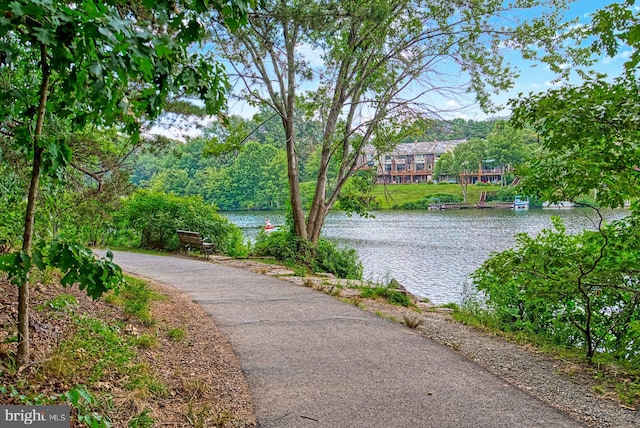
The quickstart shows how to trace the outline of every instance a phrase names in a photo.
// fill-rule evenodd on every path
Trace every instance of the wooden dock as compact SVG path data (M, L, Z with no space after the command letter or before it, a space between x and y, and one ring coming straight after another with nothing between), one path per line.
M469 209L475 207L471 204L467 203L434 203L436 204L431 204L429 207L430 210L452 210L465 209Z
M514 205L512 202L478 202L475 206L476 208L481 209L513 209Z

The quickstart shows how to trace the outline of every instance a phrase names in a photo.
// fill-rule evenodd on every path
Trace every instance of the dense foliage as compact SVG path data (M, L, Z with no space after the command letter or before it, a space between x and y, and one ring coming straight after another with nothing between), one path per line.
M144 190L139 190L124 201L121 209L115 214L112 232L108 238L107 243L170 251L177 250L179 246L176 230L184 230L197 231L214 244L215 251L233 256L244 256L247 252L240 229L218 214L213 206L204 202L201 197L194 196L188 197L183 197Z
M77 283L81 290L85 290L89 296L96 299L108 291L119 287L123 282L122 273L120 267L112 263L113 256L111 252L107 252L104 258L97 259L91 250L80 244L61 242L37 242L32 255L27 256L22 252L14 252L0 257L0 270L4 271L15 285L20 286L26 282L30 271L34 267L44 272L48 267L57 269L62 273L61 284L65 286L72 286Z
M200 195L207 202L214 204L222 211L283 209L288 196L285 151L279 148L277 127L273 129L253 128L261 114L249 120L234 116L229 119L234 125L225 133L212 126L204 137L181 143L174 142L160 152L150 152L140 155L133 164L132 183L143 188L183 196ZM485 140L474 140L459 145L455 152L456 162L452 164L453 153L442 155L436 164L436 174L448 174L456 179L461 171L460 165L474 165L470 170L477 169L478 159L494 159L488 166L504 170L512 168L529 158L538 145L531 131L516 132L502 121L477 122L489 130ZM365 216L380 205L374 196L375 170L358 170L346 181L339 195L335 208L346 212ZM315 190L315 178L319 170L321 146L316 142L309 142L305 149L311 151L299 165L301 172L300 193L305 207L309 206ZM213 139L231 138L229 134L242 131L245 142L228 153L214 155L210 152ZM336 176L339 167L334 160L328 171L330 177ZM412 209L428 206L414 201L414 205L409 205L403 208ZM417 129L411 138L417 138L422 131ZM464 188L468 198L474 189ZM510 182L515 175L504 173ZM481 147L483 151L478 152L475 147Z
M282 209L287 199L286 172L286 161L284 151L267 143L261 144L250 139L244 146L225 156L207 156L207 139L197 139L184 143L178 143L159 154L148 153L141 156L135 162L133 180L138 186L159 192L169 193L181 196L201 196L205 201L215 205L222 210L255 210Z
M20 240L23 230L23 223L24 219L22 215L26 206L26 202L24 199L25 177L20 174L15 168L15 164L11 163L12 158L0 147L0 239L11 244L16 243Z
M426 196L416 201L406 202L396 208L409 210L416 209L428 209L432 204L437 203L449 203L462 202L463 198L459 197L459 196L447 193L437 193L430 195Z
M546 337L558 344L584 348L587 356L592 358L596 351L611 354L622 360L640 363L640 272L637 265L640 255L640 229L637 214L603 226L597 231L585 231L576 235L568 235L559 218L554 219L554 230L545 230L535 237L519 233L516 248L494 255L474 274L475 285L487 296L486 304L493 314L498 327L510 331L524 331Z
M500 119L493 119L477 121L475 120L466 120L461 118L457 118L449 121L443 120L436 120L431 122L429 127L425 129L424 136L420 140L429 141L461 140L482 139L486 139L494 129L495 125L501 121Z
M106 2L84 0L78 3L63 1L0 0L0 140L0 152L16 152L20 161L29 164L28 187L21 190L26 199L20 257L2 259L2 267L10 270L25 269L17 276L25 280L20 284L18 296L18 359L21 366L29 361L29 295L28 272L32 251L39 191L47 190L39 185L42 176L60 180L73 160L74 149L65 131L65 126L74 133L92 125L98 128L115 126L121 132L138 141L143 126L153 120L162 112L164 103L169 96L192 96L200 99L210 114L223 110L228 84L221 66L209 55L191 50L193 44L203 40L207 32L201 18L212 13L229 28L236 28L245 21L251 1L231 0L161 2L145 1L132 3L118 0ZM93 259L70 252L80 264L93 264ZM89 176L96 172L88 169L84 172ZM6 264L12 261L16 264L12 267Z
M263 233L259 236L254 246L254 253L259 256L268 256L273 257L295 268L300 266L303 270L310 270L316 272L329 272L340 278L361 279L363 272L363 266L358 260L356 251L352 249L339 248L335 243L321 238L316 246L307 240L301 239L289 230L271 232L269 235Z

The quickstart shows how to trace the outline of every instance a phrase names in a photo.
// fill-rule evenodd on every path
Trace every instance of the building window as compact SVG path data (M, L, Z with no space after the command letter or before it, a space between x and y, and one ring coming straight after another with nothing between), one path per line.
M366 162L367 166L372 167L375 165L375 159L373 154L371 153L367 153L366 156Z

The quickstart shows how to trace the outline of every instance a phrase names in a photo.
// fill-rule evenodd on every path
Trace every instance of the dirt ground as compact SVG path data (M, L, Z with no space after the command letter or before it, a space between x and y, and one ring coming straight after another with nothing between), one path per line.
M107 413L115 427L127 427L131 419L146 409L155 422L152 426L175 427L256 427L251 396L237 359L228 342L208 315L197 305L180 292L160 284L151 282L152 289L166 298L152 303L153 324L149 327L123 314L119 308L100 301L94 302L76 287L64 289L60 286L37 284L31 287L30 300L31 308L37 308L61 293L72 294L79 300L73 311L112 322L119 321L125 324L125 334L137 336L145 334L158 338L153 346L138 350L138 363L146 363L159 380L165 384L167 392L159 395L145 394L124 388L125 379L104 379L89 388L91 392L106 393L113 397L111 408ZM70 316L59 312L33 309L30 318L31 350L32 365L16 371L13 362L17 346L8 339L17 330L17 288L6 281L0 279L0 361L0 385L13 385L28 393L49 395L66 391L72 386L64 380L43 374L54 349L63 339L71 334ZM0 394L0 404L21 404L16 398ZM167 333L173 329L184 331L183 338L174 341ZM73 426L84 426L74 420Z

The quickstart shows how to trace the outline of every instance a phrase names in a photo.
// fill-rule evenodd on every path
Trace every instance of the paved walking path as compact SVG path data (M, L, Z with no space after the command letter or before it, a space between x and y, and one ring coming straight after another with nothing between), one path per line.
M278 279L202 260L116 252L114 260L124 271L150 278L182 290L207 311L227 336L239 359L254 398L259 427L333 427L337 428L446 427L578 427L582 425L560 412L503 381L450 349L420 335L413 330L373 315L322 293Z

